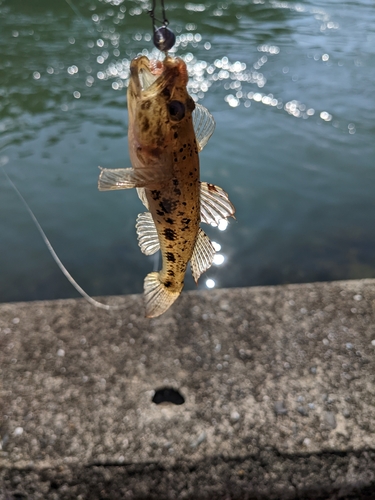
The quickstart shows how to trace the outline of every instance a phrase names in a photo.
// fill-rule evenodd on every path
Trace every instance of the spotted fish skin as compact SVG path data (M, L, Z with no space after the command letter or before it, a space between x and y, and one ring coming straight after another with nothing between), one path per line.
M191 258L196 241L200 222L199 156L190 113L179 126L173 125L174 133L174 138L171 146L173 163L173 177L157 189L145 189L148 206L154 221L158 234L163 264L159 279L171 292L180 293L183 287L187 265Z
M204 215L204 222L213 223L233 215L235 211L225 192L214 185L200 182L199 161L199 151L203 148L214 129L214 120L207 110L193 100L187 91L188 76L185 62L181 59L168 56L162 61L150 61L145 55L132 60L128 92L129 129L128 133L129 151L132 167L128 169L102 169L99 178L99 190L136 188L143 203L149 211L138 216L136 225L140 247L145 254L150 255L160 248L162 256L162 270L148 274L145 279L144 290L147 317L155 317L165 312L179 296L182 290L187 266L190 260L194 279L198 281L199 276L211 266L215 252L210 241L200 227L201 215ZM201 208L201 199L206 204ZM198 127L197 136L194 126Z
M167 83L156 98L147 96L138 104L134 122L133 147L137 156L133 164L139 159L139 148L150 147L161 148L156 154L162 159L163 177L167 171L170 177L151 186L145 186L145 194L148 206L156 227L162 256L162 268L157 277L152 273L152 278L163 287L166 293L163 302L159 294L157 307L149 302L147 316L153 316L175 300L182 290L187 266L192 256L196 242L200 223L200 213L199 158L192 118L192 113L196 105L186 90L187 72L185 63L180 59L167 58L164 63L163 73ZM147 137L143 140L145 131Z

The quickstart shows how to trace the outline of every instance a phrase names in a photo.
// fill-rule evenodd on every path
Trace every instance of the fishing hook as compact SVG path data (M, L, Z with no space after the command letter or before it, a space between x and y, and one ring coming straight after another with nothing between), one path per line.
M156 0L153 0L152 8L149 12L153 25L153 42L156 48L163 52L167 52L174 46L176 38L173 32L168 28L169 22L166 16L165 11L164 0L160 0L161 4L162 16L163 20L159 20L155 15L156 4ZM156 23L162 23L161 27L157 28Z

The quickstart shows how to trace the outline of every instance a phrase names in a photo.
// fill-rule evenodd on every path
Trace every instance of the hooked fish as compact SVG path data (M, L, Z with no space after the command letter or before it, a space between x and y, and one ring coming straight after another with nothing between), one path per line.
M147 317L155 317L164 313L175 301L183 289L186 270L189 261L195 282L211 266L215 252L213 245L200 226L201 222L217 225L220 221L234 215L235 210L226 193L219 187L206 182L200 182L199 153L207 143L215 128L214 119L207 109L194 101L187 91L188 76L186 64L182 59L167 55L163 61L149 60L145 55L136 58L131 61L129 86L127 95L129 120L128 136L129 152L132 168L109 169L101 168L97 187L102 191L136 188L140 199L148 211L137 216L136 228L140 250L147 255L152 255L160 249L162 257L162 270L147 275L144 281L144 292Z

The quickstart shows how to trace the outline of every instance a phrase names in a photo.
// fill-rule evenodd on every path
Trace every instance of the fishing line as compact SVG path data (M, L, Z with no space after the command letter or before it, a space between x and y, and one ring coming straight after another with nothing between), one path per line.
M169 23L168 19L166 17L165 11L164 0L161 0L161 6L163 19L162 21L157 19L155 15L156 5L156 0L153 0L153 4L152 8L149 12L150 16L151 17L153 22L153 27L155 31L156 29L155 21L161 22L163 25L163 26L167 27Z
M83 17L80 12L70 0L65 0L66 2L71 8L80 19L82 22L83 18Z
M3 166L7 163L7 159L8 158L4 157L2 162L0 157L0 168L8 181L26 208L33 221L42 237L43 240L56 263L62 272L68 280L73 286L88 302L96 307L108 310L114 309L118 309L122 306L113 306L104 304L97 301L87 294L74 279L65 267L59 258L52 246L50 242L39 223L35 215L22 195L5 170Z
M71 1L72 0L65 0L65 1L70 7L83 24L84 24L90 35L95 35L94 31L89 27L89 23L87 21L82 15L78 9Z

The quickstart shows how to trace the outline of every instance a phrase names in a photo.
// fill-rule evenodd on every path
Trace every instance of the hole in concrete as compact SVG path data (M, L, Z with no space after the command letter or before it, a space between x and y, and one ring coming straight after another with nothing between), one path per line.
M184 403L185 399L180 392L172 388L163 388L156 390L154 395L151 401L156 404L160 404L166 402L168 402L176 405L180 405Z

